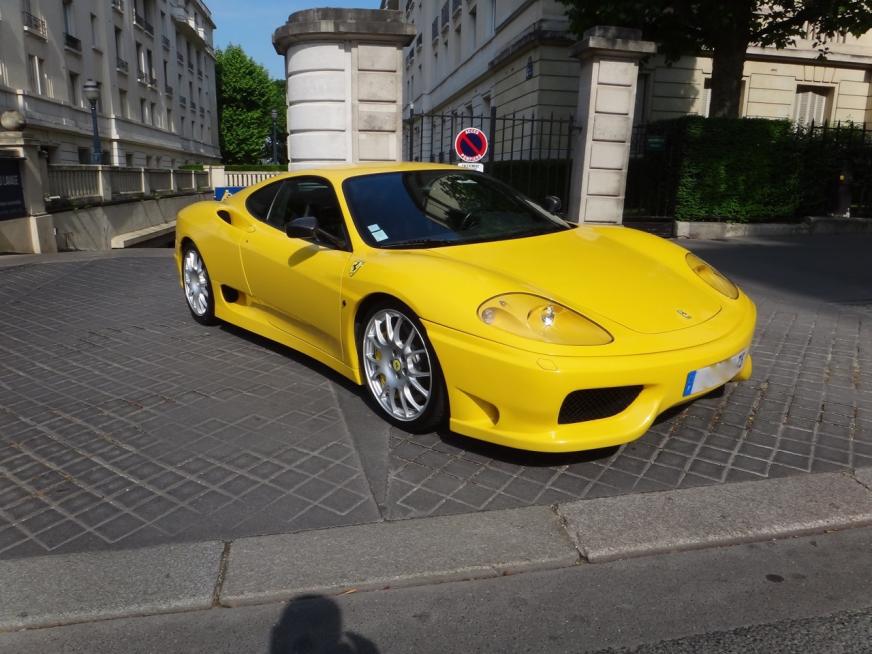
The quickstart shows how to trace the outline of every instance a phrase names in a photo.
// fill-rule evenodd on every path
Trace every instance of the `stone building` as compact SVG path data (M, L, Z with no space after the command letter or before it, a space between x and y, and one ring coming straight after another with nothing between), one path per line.
M0 112L17 111L25 119L24 129L17 132L19 144L10 139L16 132L6 132L2 145L11 148L25 144L36 145L48 164L91 163L91 108L82 90L88 78L99 83L98 122L105 164L153 168L170 168L189 163L219 160L214 54L212 36L215 25L203 0L5 0L0 8Z
M405 101L413 103L416 113L426 112L486 115L495 106L499 114L566 116L575 113L578 87L578 61L570 56L570 47L578 38L569 32L564 5L555 0L382 0L382 7L403 10L406 20L416 25L417 34L412 44L405 49ZM858 39L848 35L831 44L827 63L820 63L810 36L789 49L750 47L745 67L741 108L743 116L788 119L804 123L846 121L872 124L872 32ZM707 115L710 95L711 59L703 57L686 57L668 66L661 56L644 61L640 73L634 121L639 124L691 114Z

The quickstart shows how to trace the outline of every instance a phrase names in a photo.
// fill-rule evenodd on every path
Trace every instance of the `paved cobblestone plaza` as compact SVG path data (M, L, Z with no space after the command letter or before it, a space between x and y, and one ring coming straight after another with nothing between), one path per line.
M507 450L448 433L414 436L389 427L368 409L353 386L305 357L232 327L203 328L189 318L169 251L130 251L108 257L61 256L46 260L0 260L0 558L267 534L432 515L468 512L872 466L872 268L867 264L872 238L864 235L689 244L699 253L741 283L757 303L759 313L752 381L722 390L663 416L643 438L622 448L569 455L540 455Z

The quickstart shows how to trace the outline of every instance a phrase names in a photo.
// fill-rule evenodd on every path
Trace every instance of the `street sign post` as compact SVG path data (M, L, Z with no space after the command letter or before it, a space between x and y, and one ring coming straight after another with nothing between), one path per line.
M456 137L454 144L455 152L461 161L467 163L478 163L486 156L489 146L487 136L478 128L470 127L459 132Z

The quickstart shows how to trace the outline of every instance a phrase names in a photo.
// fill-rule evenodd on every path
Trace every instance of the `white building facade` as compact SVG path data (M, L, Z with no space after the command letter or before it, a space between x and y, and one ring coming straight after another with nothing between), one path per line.
M570 56L570 46L579 38L570 32L564 5L556 0L382 0L382 8L400 9L417 30L416 40L405 50L405 101L417 112L485 116L496 106L499 115L566 117L576 112L579 71L578 60ZM749 47L744 73L741 112L743 116L794 120L799 123L846 122L872 124L872 32L860 37L844 36L829 44L827 61L820 61L812 33L788 49ZM641 66L635 115L636 125L690 114L707 115L710 101L711 58L687 56L668 66L662 57L651 57Z
M22 115L21 143L36 144L48 164L91 164L92 125L89 104L82 87L89 78L99 83L98 122L104 165L152 168L175 168L185 164L216 162L220 160L214 54L211 36L215 27L208 8L201 0L4 0L0 8L0 113L14 111ZM3 146L15 146L8 132Z

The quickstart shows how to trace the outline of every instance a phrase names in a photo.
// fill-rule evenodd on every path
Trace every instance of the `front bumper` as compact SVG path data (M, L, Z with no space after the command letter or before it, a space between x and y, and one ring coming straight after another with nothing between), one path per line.
M710 391L684 396L688 372L722 361L750 348L756 317L751 303L747 314L722 337L707 343L671 351L640 355L556 357L527 352L426 321L425 326L441 363L449 396L451 414L450 428L458 433L514 448L544 452L570 452L614 446L632 441L645 433L659 414L671 407L693 399ZM612 417L571 424L557 424L560 408L567 395L578 390L629 386L642 385L642 391L627 409ZM750 354L736 379L747 379L752 371Z

